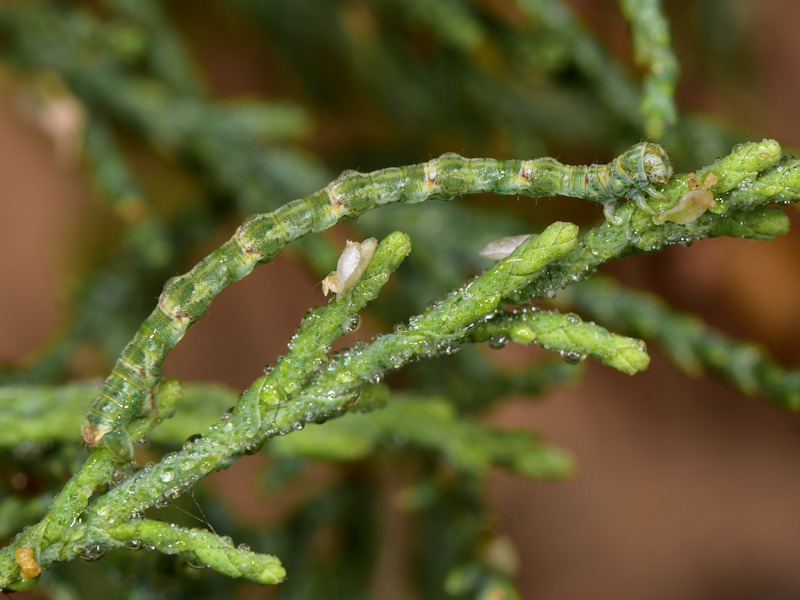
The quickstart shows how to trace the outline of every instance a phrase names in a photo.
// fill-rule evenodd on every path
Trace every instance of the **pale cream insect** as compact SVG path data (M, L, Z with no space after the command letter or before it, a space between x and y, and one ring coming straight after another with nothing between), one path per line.
M689 191L684 195L676 206L652 218L657 225L669 221L684 225L692 222L698 218L707 210L717 205L713 193L709 191L721 178L712 172L707 174L702 184L698 184L696 173L690 173L688 181Z
M479 254L488 258L496 260L500 260L508 256L526 240L530 237L531 233L522 235L505 237L490 241L479 250Z
M351 289L358 281L371 261L377 247L377 239L373 237L360 243L347 240L345 248L338 260L336 269L321 281L323 294L327 296L330 291L336 293L337 297Z

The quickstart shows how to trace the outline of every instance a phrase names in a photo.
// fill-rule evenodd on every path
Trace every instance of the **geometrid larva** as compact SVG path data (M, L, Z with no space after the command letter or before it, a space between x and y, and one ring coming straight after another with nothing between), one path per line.
M552 158L528 160L498 160L487 158L465 158L455 154L448 154L421 164L383 169L370 173L346 171L322 190L287 204L270 213L248 217L230 239L202 260L190 271L167 282L154 309L122 352L87 414L82 427L82 438L90 447L103 443L121 462L132 458L132 443L125 427L140 415L155 419L154 393L160 381L163 361L192 325L204 315L210 303L226 286L245 277L258 265L272 260L285 245L306 233L322 231L344 219L354 219L376 206L394 202L415 203L435 198L448 199L465 194L486 193L539 197L559 195L582 198L603 204L606 218L617 225L621 220L614 217L614 209L621 198L633 199L641 209L652 213L646 202L648 196L658 195L654 186L666 184L672 174L672 167L664 150L654 143L639 143L606 165L566 166Z

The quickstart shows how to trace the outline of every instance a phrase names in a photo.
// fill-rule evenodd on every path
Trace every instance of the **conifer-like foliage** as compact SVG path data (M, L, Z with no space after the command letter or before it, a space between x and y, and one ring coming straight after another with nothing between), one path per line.
M86 4L40 0L0 5L0 73L37 123L53 134L65 161L81 165L121 230L73 290L71 316L51 343L27 363L0 368L0 450L5 468L0 483L0 589L20 591L37 585L56 597L86 597L102 586L111 598L233 596L238 578L273 585L281 598L371 598L377 555L393 541L381 535L376 472L397 469L410 479L403 501L419 522L408 585L422 597L515 598L515 566L508 539L493 530L483 488L490 470L500 466L522 477L554 479L570 476L573 457L529 430L506 431L485 424L480 415L512 394L534 396L580 378L585 358L633 376L649 366L648 343L657 346L685 372L712 372L734 387L793 411L800 409L800 372L782 368L754 345L738 342L654 298L594 274L606 262L717 236L771 240L790 228L784 205L800 200L800 164L774 140L746 141L717 125L681 114L674 100L679 68L659 0L619 0L619 10L629 24L633 57L617 58L571 8L560 0L316 0L211 2L203 9L152 0L104 0ZM308 309L281 355L243 389L164 378L163 361L223 290L286 251L334 293ZM285 519L255 527L198 482L255 452L270 456L263 486L279 488L311 460L338 464L339 482L301 498ZM217 20L259 50L246 61L269 73L270 91L227 99L214 85L213 61L206 56ZM195 198L182 204L166 201L158 178L133 165L144 153L192 183ZM588 199L596 211L549 222L530 198L567 197ZM515 370L497 367L487 353L512 344L537 345L549 352ZM103 356L105 381L72 378L74 355L90 347ZM205 522L190 524L169 509L178 498L197 495ZM601 163L547 157L566 145L605 159ZM38 492L23 494L5 473L24 472ZM374 333L351 341L365 314ZM82 569L75 559L104 560Z

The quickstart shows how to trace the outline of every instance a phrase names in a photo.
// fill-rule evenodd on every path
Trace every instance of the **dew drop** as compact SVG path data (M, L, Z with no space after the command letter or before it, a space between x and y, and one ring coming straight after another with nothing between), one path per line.
M360 326L361 320L360 315L357 314L350 318L346 326L346 332L351 333L357 331Z
M164 497L169 501L173 500L177 498L181 495L182 491L179 486L174 486L164 491Z
M244 448L244 454L249 455L255 454L259 451L263 444L262 439L257 441L253 441L247 444Z
M196 442L202 439L203 435L198 433L193 435L189 437L183 445L183 450L188 451L192 450Z
M487 346L492 349L498 350L504 348L508 343L508 338L504 336L497 337L493 337L487 341Z
M404 361L402 357L395 354L391 354L388 358L387 362L390 369L398 369L403 366Z
M197 558L193 558L191 559L184 556L183 559L186 565L191 568L196 569L202 569L207 568L207 564Z
M585 360L586 355L578 352L572 351L560 351L560 356L566 363L571 364L578 364Z
M116 469L113 473L109 481L110 488L116 487L130 477L131 473L124 469Z
M193 469L196 465L197 461L189 459L184 459L179 462L179 468L184 471L189 471Z
M93 544L83 549L80 553L80 557L85 560L90 561L94 561L98 560L107 554L110 549L99 544Z

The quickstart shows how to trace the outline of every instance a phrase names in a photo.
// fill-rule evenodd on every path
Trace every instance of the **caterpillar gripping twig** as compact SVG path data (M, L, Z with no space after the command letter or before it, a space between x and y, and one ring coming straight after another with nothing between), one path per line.
M636 145L606 165L566 166L551 158L528 160L500 160L481 158L464 158L456 154L447 154L422 164L389 168L369 173L345 172L323 189L309 196L291 202L270 213L255 215L246 219L231 238L185 274L168 280L155 308L123 351L91 407L82 426L83 441L90 446L104 445L120 460L130 460L133 445L125 428L133 419L144 416L155 419L154 393L160 381L162 362L191 326L204 315L211 301L228 285L245 277L259 264L272 260L285 245L307 233L321 231L344 219L354 219L376 206L394 202L415 203L435 198L448 199L461 195L490 192L508 195L521 194L534 197L559 195L582 198L603 204L606 218L617 225L622 221L614 216L615 207L621 198L633 199L642 210L652 213L646 202L648 196L657 196L655 186L667 183L673 173L669 158L659 145L644 142Z

